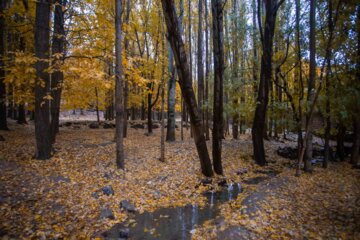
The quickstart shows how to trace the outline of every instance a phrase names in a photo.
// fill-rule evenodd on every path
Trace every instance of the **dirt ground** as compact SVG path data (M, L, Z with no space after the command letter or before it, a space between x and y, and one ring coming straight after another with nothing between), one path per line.
M146 130L130 128L125 142L126 162L126 171L116 169L115 156L114 129L90 129L84 125L74 125L67 127L62 127L57 138L54 155L51 160L41 161L33 159L35 149L34 128L32 124L20 125L10 122L11 131L1 133L7 141L0 143L0 238L47 239L85 239L94 237L117 223L122 222L129 217L128 213L121 210L119 204L121 200L129 200L139 212L150 211L160 207L181 206L188 204L205 205L205 199L202 192L218 188L217 183L224 177L216 177L211 185L203 186L200 182L203 178L200 173L200 166L193 141L189 136L189 132L185 130L185 140L166 144L166 163L160 162L160 130L155 128L153 136L145 136ZM299 177L294 177L293 161L276 156L277 146L296 144L291 142L266 141L266 152L269 165L263 168L254 165L252 158L252 147L250 135L242 135L239 140L225 139L223 143L223 165L227 182L241 183L245 191L235 200L221 206L221 221L209 221L194 231L193 239L234 239L243 238L266 239L340 238L345 239L360 239L360 171L353 169L346 163L331 163L327 170L316 165L313 174L303 174ZM99 215L104 208L112 210L115 219L104 218ZM102 189L110 185L114 193L107 196ZM180 130L176 129L177 139L180 139ZM248 235L241 235L245 228Z

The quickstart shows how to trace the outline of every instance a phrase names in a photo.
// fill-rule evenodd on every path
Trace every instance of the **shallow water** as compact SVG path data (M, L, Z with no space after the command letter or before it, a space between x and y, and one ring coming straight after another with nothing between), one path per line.
M191 232L198 226L199 226L208 220L217 218L220 213L219 206L223 203L235 199L241 191L241 186L238 184L232 184L217 192L208 192L204 194L207 198L207 204L203 209L195 205L188 205L184 207L165 208L161 208L153 212L145 212L141 214L137 213L131 219L135 220L136 224L129 224L129 227L126 227L127 223L120 223L115 225L109 230L101 235L107 239L118 239L123 236L124 229L129 229L129 239L149 239L180 240L191 239Z

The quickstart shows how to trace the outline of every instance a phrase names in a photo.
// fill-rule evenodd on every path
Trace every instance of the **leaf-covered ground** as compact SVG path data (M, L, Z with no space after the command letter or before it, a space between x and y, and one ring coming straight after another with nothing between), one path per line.
M19 126L13 123L9 125L13 131L1 133L7 141L0 143L0 236L33 239L44 238L89 238L94 237L114 224L125 220L130 216L119 208L120 200L128 200L140 211L152 211L156 208L192 204L204 205L205 199L202 194L213 186L204 186L199 183L202 178L198 159L193 142L186 131L184 142L166 143L166 164L158 160L160 152L160 137L158 128L152 136L144 136L145 130L129 129L128 137L125 141L126 163L126 171L116 170L115 159L114 129L91 129L81 125L61 128L55 147L54 157L47 161L34 160L34 130L32 125ZM352 169L347 163L335 163L325 170L317 166L313 174L304 174L298 178L294 177L293 162L279 157L275 153L276 148L285 143L273 142L266 142L267 157L270 162L269 166L262 168L253 165L251 138L245 134L238 140L226 139L223 143L223 164L227 182L240 182L245 190L237 199L221 206L221 220L208 222L194 231L194 239L283 238L295 239L310 238L327 238L360 239L360 171ZM112 209L114 220L100 218L100 211L104 208ZM100 188L111 185L115 195L105 196ZM218 177L212 185L216 188Z

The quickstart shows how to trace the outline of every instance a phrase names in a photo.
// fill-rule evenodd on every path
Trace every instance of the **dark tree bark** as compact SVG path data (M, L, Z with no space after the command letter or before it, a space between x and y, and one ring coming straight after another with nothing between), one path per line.
M5 77L5 68L4 70L5 65L4 60L6 53L6 45L7 41L6 36L6 23L4 14L7 6L7 1L3 0L0 3L0 130L9 130L7 124L7 119L6 98L6 89L4 81Z
M59 68L63 61L65 52L64 49L65 41L64 18L64 12L63 8L66 6L67 0L55 0L54 21L54 32L52 42L52 53L54 56L55 71L53 72L51 82L51 88L53 100L51 103L51 141L55 143L56 135L59 131L59 118L62 86L64 78L63 72Z
M203 50L203 27L202 29L203 21L203 0L199 0L198 9L198 18L199 16L198 23L198 59L197 63L198 83L198 101L199 113L201 118L203 129L204 131L204 116L203 112L204 96L204 81Z
M37 58L39 59L36 63L36 71L37 77L35 89L35 123L36 149L36 158L42 160L51 158L52 143L51 142L49 102L45 97L49 95L50 85L49 73L45 70L49 67L48 58L49 60L49 49L50 31L49 27L50 21L50 6L51 4L49 0L40 0L36 2L35 34L35 53ZM41 86L40 81L45 82L45 87Z
M323 167L326 168L327 167L331 152L330 151L330 147L329 143L330 139L330 132L331 128L330 111L330 79L332 74L331 65L332 50L330 46L326 50L327 60L325 89L326 93L326 104L325 108L326 112L326 117L325 138L325 143L324 150L325 154L323 163ZM329 38L332 38L334 28L333 19L333 5L332 0L328 0L328 24Z
M125 81L124 96L124 120L123 137L125 138L127 137L128 109L128 103L129 89L129 85L128 81ZM125 24L127 25L129 24L131 7L131 1L129 0L127 0L126 7ZM125 38L124 49L126 58L128 55L129 40L128 35L130 33L126 32Z
M169 142L175 141L175 101L176 91L175 93L176 87L176 82L175 69L173 59L173 54L170 46L169 44L168 51L168 67L169 77L170 75L168 82L168 101L167 126L166 141L171 141Z
M345 140L346 128L342 122L340 122L337 127L338 130L337 135L337 140L336 153L340 160L343 161L344 161L345 157L345 151L344 144Z
M209 123L209 109L208 105L209 93L209 75L210 71L209 64L209 33L208 27L209 29L208 22L208 8L207 1L205 1L205 49L206 54L205 59L205 102L206 106L205 115L205 132L206 140L209 140L210 138Z
M213 157L214 171L218 174L222 175L223 174L221 154L222 148L222 144L223 112L223 84L224 62L223 34L223 0L212 0L212 8L213 30L213 43L214 65L214 93L213 116L213 148L212 153Z
M123 83L122 76L123 72L122 68L121 41L122 30L121 29L122 22L121 18L122 6L122 0L115 0L115 55L116 59L115 66L116 66L115 71L115 100L116 122L116 159L117 167L123 169L125 168L124 159L123 132L124 122L124 116L123 93Z
M179 78L179 82L190 117L193 133L195 144L197 148L198 153L200 160L202 173L206 176L212 177L213 173L211 163L207 149L206 141L201 129L201 122L198 111L195 95L192 86L191 76L186 54L184 44L181 37L178 20L175 7L174 0L162 0L162 4L163 12L165 17L167 28L167 36L172 48L174 54L177 71Z
M237 7L237 0L233 0L233 19L234 17L233 24L233 30L232 37L233 37L232 41L233 47L232 45L233 53L233 65L232 69L233 75L233 85L236 85L238 80L238 76L239 70L238 72L239 62L239 54L238 37L237 30L238 32ZM234 139L238 139L239 119L239 115L237 112L239 101L237 95L238 88L235 88L233 94L232 98L233 98L232 102L233 106L235 109L235 114L233 115L232 128L232 134Z
M264 145L264 141L263 139L266 129L266 115L269 97L269 84L271 80L272 76L272 57L273 49L272 51L276 16L278 9L283 2L284 1L277 2L277 0L266 0L265 3L265 9L266 13L265 20L265 28L263 33L261 25L260 5L260 1L258 1L258 21L262 45L263 51L261 62L260 80L258 90L257 102L253 124L252 129L253 150L255 162L262 166L266 164Z
M316 4L316 0L310 0L310 26L309 45L310 59L309 74L308 89L308 93L307 98L308 102L314 102L314 96L316 72L316 48L315 43L316 25L315 18ZM307 113L306 120L309 129L309 133L307 139L305 143L306 151L304 165L304 170L308 172L312 171L311 159L312 159L313 148L312 139L313 141L312 126L311 116Z
M26 118L25 107L23 103L21 103L20 105L19 103L18 110L18 116L17 123L20 124L27 124Z
M360 147L360 117L359 113L360 109L360 107L357 103L356 108L357 110L355 114L356 114L353 118L354 138L351 155L351 164L356 165L360 164L360 157L359 153ZM358 3L357 10L357 39L357 57L356 62L357 66L356 71L356 81L360 81L360 6Z
M256 0L252 0L252 35L253 55L253 69L252 73L253 77L253 85L254 95L255 99L257 95L258 69L258 48L257 50L258 44L257 35L256 18L257 14L256 13Z

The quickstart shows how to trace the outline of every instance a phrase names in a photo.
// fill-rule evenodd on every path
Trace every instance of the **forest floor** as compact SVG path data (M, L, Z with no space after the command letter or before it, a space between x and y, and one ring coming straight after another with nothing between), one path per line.
M123 222L132 216L119 207L120 201L127 200L140 212L149 211L164 207L183 206L190 204L204 206L206 199L203 194L210 189L218 189L223 177L217 177L208 185L200 184L204 177L199 173L200 166L193 141L185 130L185 140L166 144L166 163L160 162L160 130L155 128L153 135L145 136L146 130L129 128L128 137L125 141L126 171L116 169L115 156L114 129L90 129L83 125L62 127L58 136L53 159L46 161L34 160L35 144L33 124L21 125L10 122L11 131L1 133L7 141L0 143L0 238L52 239L65 238L81 239L94 238L117 223ZM295 145L290 141L265 141L266 153L269 164L265 167L259 167L254 164L252 158L252 145L250 135L242 135L239 140L225 139L223 143L223 165L227 183L240 183L244 190L237 198L220 206L221 214L216 219L206 222L191 233L194 239L306 239L324 238L360 239L360 170L352 169L349 163L331 163L327 170L316 165L312 174L303 174L299 177L295 177L294 161L276 155L276 149L280 146ZM113 219L104 218L101 213L104 208L113 212ZM101 188L112 186L110 192ZM176 130L177 139L180 139L180 131Z

